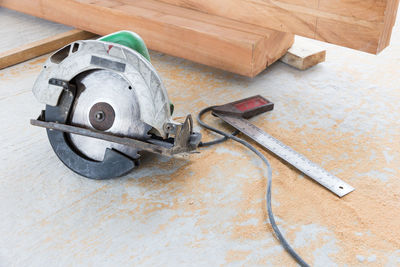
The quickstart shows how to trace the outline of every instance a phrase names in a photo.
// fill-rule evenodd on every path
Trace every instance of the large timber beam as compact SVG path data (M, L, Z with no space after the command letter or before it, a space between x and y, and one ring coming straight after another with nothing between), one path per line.
M399 0L159 0L164 2L240 21L281 31L287 32L367 52L376 54L389 45L393 25L395 21Z
M0 0L0 6L8 8L98 34L103 35L120 30L132 30L142 36L149 48L158 51L250 77L254 77L268 66L284 55L293 42L294 38L293 34L281 32L228 19L160 2L148 0L140 0L128 2L113 0Z

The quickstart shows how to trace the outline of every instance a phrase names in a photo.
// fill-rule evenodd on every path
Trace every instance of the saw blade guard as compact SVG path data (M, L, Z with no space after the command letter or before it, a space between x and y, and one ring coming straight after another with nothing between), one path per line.
M169 135L164 126L168 123L172 123L171 114L170 103L167 92L161 79L154 68L149 61L146 55L147 49L141 39L137 39L136 47L129 45L134 48L138 47L139 52L122 44L109 42L102 40L86 40L74 42L62 48L49 57L37 79L32 90L35 96L39 102L52 106L57 106L63 89L61 87L49 84L49 79L57 79L69 82L80 74L92 70L105 70L113 72L125 79L135 98L139 105L140 120L152 127L152 132L161 137L165 138ZM110 35L102 38L109 39L114 35ZM125 37L127 32L123 31Z

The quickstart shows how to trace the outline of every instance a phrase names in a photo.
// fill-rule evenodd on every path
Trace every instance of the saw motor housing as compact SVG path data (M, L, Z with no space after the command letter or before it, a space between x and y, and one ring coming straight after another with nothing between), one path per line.
M171 155L195 150L201 138L200 134L193 132L193 122L189 114L184 123L177 123L171 119L171 104L166 90L161 79L150 62L148 51L141 38L135 33L123 31L109 35L97 40L85 40L73 42L52 54L46 62L33 87L33 93L39 102L46 104L46 109L37 120L31 120L31 124L47 128L48 137L53 149L62 162L75 172L88 178L99 179L111 178L123 175L138 165L140 155L136 152L144 150L165 155Z

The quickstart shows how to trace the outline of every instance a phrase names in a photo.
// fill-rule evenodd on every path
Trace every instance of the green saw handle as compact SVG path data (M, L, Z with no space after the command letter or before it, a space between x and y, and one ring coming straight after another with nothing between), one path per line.
M142 38L137 34L133 32L123 30L125 31L122 31L116 32L100 38L97 40L108 42L116 43L125 46L134 50L141 54L143 56L150 62L150 56L147 48Z

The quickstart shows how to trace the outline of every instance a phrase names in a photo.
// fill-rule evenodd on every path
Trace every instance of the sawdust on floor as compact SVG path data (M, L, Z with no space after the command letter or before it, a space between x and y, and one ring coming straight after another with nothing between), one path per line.
M167 160L156 157L144 157L142 165L139 169L118 180L96 183L73 175L50 155L46 164L54 168L41 168L32 187L36 189L24 206L18 206L21 210L37 219L38 225L21 227L17 222L10 226L5 234L12 232L12 226L18 226L18 237L32 241L27 245L19 244L19 252L36 252L52 250L82 262L89 256L115 258L110 239L114 239L126 246L132 245L132 240L120 236L134 237L137 243L154 238L158 244L148 243L146 249L152 252L141 257L131 253L140 253L140 246L119 254L138 264L148 263L168 247L181 251L182 247L199 248L190 257L217 243L225 245L225 264L296 266L274 237L268 222L265 206L266 180L264 166L251 152L232 141L210 148L200 149L200 154L183 155ZM320 108L304 108L296 98L297 88L283 89L290 84L278 87L278 93L265 89L267 78L271 84L276 80L288 78L294 83L300 83L297 79L304 78L308 73L295 72L285 75L293 70L278 66L276 72L253 81L160 54L152 55L153 63L165 82L172 101L177 103L176 116L181 118L189 112L194 114L207 105L227 102L257 93L270 97L282 105L274 112L254 120L255 124L355 187L355 191L340 199L265 151L273 169L273 208L278 224L289 241L306 261L318 265L319 250L335 262L360 266L393 265L400 264L394 256L400 257L400 190L398 161L400 163L400 128L395 117L388 120L390 131L384 131L376 126L361 132L343 131L344 119L323 113L323 100L316 98L312 99L322 103ZM44 192L53 192L58 189L57 202L68 201L77 195L75 202L48 215L34 217L31 212L31 201L40 206ZM41 57L23 65L19 65L0 74L0 79L14 81L22 76L37 75L46 57ZM283 111L287 106L291 107L290 116L295 116L294 108L308 113L303 117L311 118L306 126L299 126L294 118L284 116ZM364 99L346 108L345 113L357 112L370 99L360 94ZM398 105L384 99L375 102L385 103L393 114L400 114ZM304 85L309 91L327 80L323 76ZM169 239L167 233L177 234L184 244L173 248L173 238ZM56 184L49 183L55 169L63 175ZM207 120L220 128L230 131L229 127L208 116ZM132 225L153 225L138 234ZM391 79L385 79L381 90L392 87ZM204 140L213 139L215 135L202 130ZM39 140L43 147L49 147L44 133ZM394 100L400 98L400 91L385 89L392 92ZM21 174L24 184L30 182L33 177ZM321 127L322 120L331 120L331 127ZM335 66L330 66L329 70L321 71L319 75L333 71ZM98 189L89 192L81 188L92 188L98 184ZM152 249L159 247L158 254L154 254ZM82 210L91 212L89 218ZM364 78L359 73L354 79ZM16 92L5 93L4 98ZM186 233L192 239L183 239ZM40 157L32 152L31 158ZM319 93L314 89L310 94ZM101 248L106 252L98 253ZM390 73L395 77L397 72Z
M351 265L384 265L387 251L400 246L400 213L397 212L400 208L400 186L394 181L372 180L365 184L364 177L348 180L357 190L341 199L340 199L268 153L264 152L271 162L274 171L273 184L273 209L279 223L290 243L295 243L296 233L305 225L322 225L327 229L297 246L296 250L309 262L314 262L314 251L334 239L339 251L333 251L331 257ZM254 166L256 179L247 180L234 176L241 168L239 164L235 167L225 162L227 155L223 153L216 153L211 149L202 149L200 154L191 156L190 164L185 164L174 172L174 178L164 180L165 175L153 176L153 181L145 180L134 182L134 186L141 185L156 191L163 189L174 195L191 195L185 202L177 198L171 203L161 203L157 205L144 199L128 198L126 194L122 196L123 203L136 202L138 208L129 212L133 218L137 213L150 214L158 210L168 209L188 211L192 214L200 211L200 215L206 214L210 204L204 196L209 192L214 196L225 194L210 185L211 181L206 181L213 162L224 171L224 179L234 179L233 183L241 184L240 190L241 200L237 201L220 202L221 209L232 207L237 213L230 223L230 227L226 228L223 221L213 227L202 228L202 225L207 225L208 218L199 216L197 225L205 233L213 231L229 236L233 240L260 240L270 238L272 230L267 220L264 197L266 188L266 180L261 162ZM323 166L328 170L342 169L337 175L341 177L353 177L357 173L367 173L383 165L390 169L396 170L395 160L388 164L383 155L376 155L377 160L371 164L370 155L362 152L375 150L372 146L378 141L370 136L354 137L349 134L341 134L332 138L320 138L326 134L332 134L324 129L310 131L306 128L292 129L292 135L285 137L279 126L268 123L272 135L279 136L282 141L299 151L305 151L306 156L315 161L320 161L320 155L316 151L324 153L327 149L336 160ZM260 259L253 263L258 264L272 263L278 265L295 266L295 262L283 251L279 251L277 257ZM237 153L238 161L246 161L256 157L231 140L222 145ZM227 263L245 259L249 251L231 251L226 254ZM160 168L170 169L177 165L178 158L161 164ZM306 133L307 142L303 143L293 137L298 133ZM212 134L203 131L205 139L215 138ZM347 158L358 158L357 163L349 164ZM175 216L170 219L169 225L182 216ZM168 225L161 225L156 232L163 231ZM187 178L190 172L192 176L205 178L193 179ZM245 224L254 218L257 224ZM280 246L276 239L274 245ZM343 158L343 152L348 155ZM362 162L368 162L368 167ZM362 154L366 158L359 158ZM247 263L252 263L250 259Z
M394 177L399 177L398 163L400 159L400 147L398 143L393 143L393 136L383 133L378 129L374 129L367 134L344 133L336 129L344 120L335 120L333 127L328 129L321 128L297 127L289 122L289 128L282 127L278 121L258 122L258 126L265 129L271 134L316 162L324 162L323 156L328 154L335 160L325 160L323 166L356 187L356 191L340 199L311 180L301 175L298 171L265 152L272 164L274 170L273 185L273 200L280 205L272 205L276 216L284 220L284 224L280 224L291 244L295 241L297 232L305 225L321 225L326 229L305 243L295 246L299 253L309 262L314 262L314 250L330 242L334 242L339 251L332 251L331 257L341 262L351 265L368 265L372 266L390 264L387 260L388 254L395 248L400 248L400 185ZM241 195L246 197L238 202L220 204L234 207L238 214L232 222L233 227L229 229L221 227L217 230L224 234L229 233L232 239L265 239L272 231L268 223L264 200L266 184L261 163L256 167L259 171L258 180L242 181ZM204 174L210 167L210 162L222 162L227 158L227 154L217 154L209 150L203 150L199 160L192 160L190 171ZM202 80L197 75L195 81L179 78L169 69L167 75L173 75L172 80L202 87L215 86L208 79ZM292 259L284 252L280 252L281 256L274 258L272 262L279 265L295 265ZM195 198L199 198L211 189L209 187L203 188L196 183L196 190L191 191ZM235 171L230 164L228 169L221 166L226 177L234 177ZM230 150L241 152L245 150L236 144L228 142L222 146L229 146ZM187 207L193 211L207 209L199 203ZM187 166L175 172L176 177L183 177L187 172ZM391 160L383 152L387 147L391 147ZM238 259L230 251L227 258L234 262ZM207 105L200 101L193 104L198 109ZM255 218L258 222L254 225L248 225L244 223ZM387 180L381 177L382 166L383 172L387 172ZM214 136L203 131L206 140ZM186 187L197 181L185 180ZM249 159L254 156L250 153L245 156ZM264 263L270 262L272 258L266 258ZM224 84L222 87L229 88L229 84ZM393 125L399 132L399 126ZM211 192L216 195L221 192ZM263 264L259 259L258 264Z

